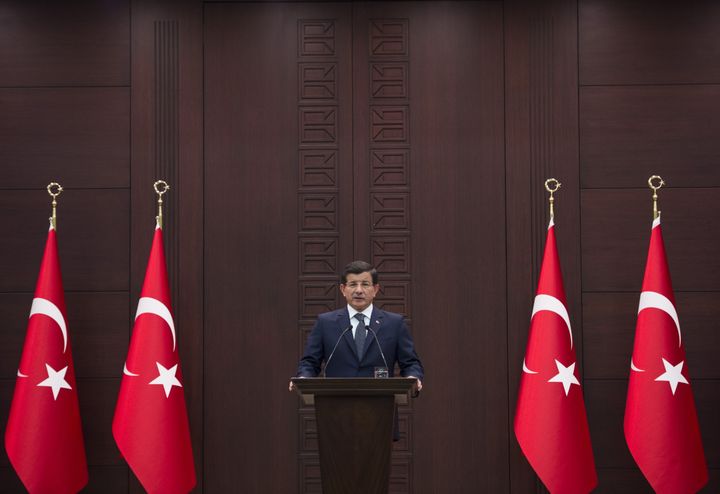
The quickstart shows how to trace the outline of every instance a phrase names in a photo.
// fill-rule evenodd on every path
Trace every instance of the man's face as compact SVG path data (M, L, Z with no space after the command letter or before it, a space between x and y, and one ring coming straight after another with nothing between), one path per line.
M380 285L373 285L372 278L370 272L364 272L359 274L348 274L346 277L346 283L340 285L340 290L349 305L359 312L368 307L372 302L380 288Z

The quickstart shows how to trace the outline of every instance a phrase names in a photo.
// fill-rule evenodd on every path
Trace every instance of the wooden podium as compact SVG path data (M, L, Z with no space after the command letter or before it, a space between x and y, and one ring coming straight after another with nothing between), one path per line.
M416 390L418 380L411 378L293 378L292 381L305 404L315 404L323 494L387 494L389 484L395 403L407 403L410 394Z

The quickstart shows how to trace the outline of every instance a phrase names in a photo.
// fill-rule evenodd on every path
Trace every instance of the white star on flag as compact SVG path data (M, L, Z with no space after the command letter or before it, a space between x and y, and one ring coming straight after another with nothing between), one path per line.
M574 374L574 369L576 364L574 361L570 366L566 367L555 358L555 362L559 373L547 381L550 382L559 382L563 384L564 390L567 397L571 385L574 384L581 386Z
M48 378L37 384L37 386L48 387L52 388L54 399L56 401L61 388L70 390L72 389L68 382L65 379L65 375L69 366L65 367L58 372L46 363L46 369L48 374Z
M175 375L177 370L178 364L168 369L158 362L156 363L159 373L158 377L149 383L152 385L163 385L167 399L173 386L183 387L182 385Z
M655 381L665 381L669 383L673 395L674 395L679 382L690 384L682 374L682 368L684 364L684 360L674 366L662 357L663 364L665 368L665 372L656 378Z

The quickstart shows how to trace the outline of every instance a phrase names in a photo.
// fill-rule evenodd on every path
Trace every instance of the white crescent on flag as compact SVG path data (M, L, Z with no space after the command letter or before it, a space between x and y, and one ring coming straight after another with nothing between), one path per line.
M523 359L523 372L530 374L536 374L539 372L529 369L526 365L525 359Z
M635 365L633 360L631 357L631 370L632 370L636 372L645 372L645 370L643 369L641 369L636 366Z
M674 321L678 333L679 347L681 344L681 333L678 316L675 308L672 302L666 297L660 293L649 291L643 291L640 296L640 300L638 310L638 316L641 311L650 308L658 309L668 314Z
M40 298L34 298L31 307L29 318L32 318L33 315L40 314L46 315L55 321L59 327L63 337L64 344L63 353L65 353L67 346L67 329L65 320L63 315L59 308L52 302L46 299Z
M143 297L139 299L135 320L141 315L148 313L154 314L165 320L168 325L172 335L173 341L173 352L175 351L176 343L176 336L174 324L172 316L168 308L163 303L156 299L149 297Z
M538 294L535 298L531 317L531 321L536 313L543 311L549 311L557 314L565 321L569 334L570 348L573 348L573 340L570 321L567 310L562 302L558 299L552 296L544 294Z
M139 375L140 374L130 372L127 368L127 366L125 362L123 370L123 374L129 376L134 377L138 377Z

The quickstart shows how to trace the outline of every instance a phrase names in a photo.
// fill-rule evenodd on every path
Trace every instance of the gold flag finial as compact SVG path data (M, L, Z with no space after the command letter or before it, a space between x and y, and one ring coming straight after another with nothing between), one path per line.
M658 197L656 192L666 184L659 175L652 175L648 180L649 188L653 190L653 197L652 195L653 203L653 220L657 219L660 214L657 207L657 201ZM658 181L656 186L652 181Z
M158 227L162 229L162 220L163 216L162 211L162 206L163 202L162 197L171 187L163 180L159 180L154 183L153 187L155 191L158 196L158 215L156 216L156 220Z
M555 178L550 178L545 181L545 188L550 194L549 200L550 218L552 220L554 220L554 198L553 194L561 187L561 183Z
M56 211L57 207L57 197L63 192L63 188L59 183L55 182L51 182L47 187L48 194L52 197L52 216L50 219L51 227L56 230L57 228L57 215Z

